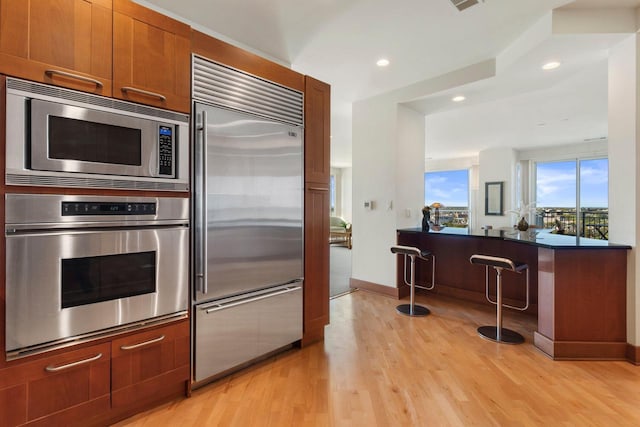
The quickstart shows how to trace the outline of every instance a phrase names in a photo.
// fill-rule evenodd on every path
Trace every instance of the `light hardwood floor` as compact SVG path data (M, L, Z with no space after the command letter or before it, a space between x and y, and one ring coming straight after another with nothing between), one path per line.
M505 310L504 326L525 334L526 344L515 346L501 345L479 338L475 332L478 325L495 324L493 308L440 297L418 295L417 300L432 309L432 315L422 318L410 318L394 313L397 300L361 291L331 300L331 325L327 327L325 342L302 349L294 349L195 391L191 398L175 401L117 424L123 426L493 426L640 426L640 367L624 362L551 361L531 344L536 318Z

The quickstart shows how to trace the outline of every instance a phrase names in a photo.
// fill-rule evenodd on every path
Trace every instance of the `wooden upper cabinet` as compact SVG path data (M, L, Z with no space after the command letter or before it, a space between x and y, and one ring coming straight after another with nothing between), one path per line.
M190 26L138 5L128 0L114 0L113 31L113 96L117 98L183 112L190 113Z
M0 0L0 72L9 75L103 95L111 95L112 64L111 60L112 40L112 0Z
M305 109L304 113L305 123L305 181L319 183L328 184L330 179L330 86L327 84L308 76L305 76Z

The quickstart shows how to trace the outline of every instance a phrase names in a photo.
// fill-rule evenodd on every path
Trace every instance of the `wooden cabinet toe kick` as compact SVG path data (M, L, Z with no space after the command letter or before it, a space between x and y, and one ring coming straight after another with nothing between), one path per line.
M626 360L627 342L622 342L577 341L554 341L538 332L534 332L534 345L545 354L555 360Z

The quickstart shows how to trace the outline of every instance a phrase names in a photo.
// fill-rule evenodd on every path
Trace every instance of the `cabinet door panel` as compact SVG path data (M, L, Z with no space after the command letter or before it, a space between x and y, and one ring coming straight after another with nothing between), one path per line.
M125 0L117 0L115 4L114 23L114 96L119 98L165 108L186 112L190 112L190 50L189 27L183 24Z
M26 405L26 398L27 388L25 383L10 387L0 390L0 414L4 414L0 418L0 426L13 426L25 423L27 414ZM0 376L4 373L0 372Z
M110 0L0 0L0 71L8 75L54 84L105 95L111 95L111 81L112 13Z
M11 417L0 417L0 425L12 425L35 421L54 424L53 419L72 419L73 414L81 414L85 417L107 412L109 408L110 380L110 344L105 343L63 353L29 362L25 362L0 371L0 413L7 413L2 408L10 408Z
M330 86L305 75L305 181L328 184L330 177Z
M304 319L304 335L303 340L305 344L322 338L325 325L329 323L329 214L330 204L328 187L320 184L306 183L307 188L305 192L305 248Z
M162 396L177 389L184 390L184 385L189 376L189 321L182 321L175 324L142 332L112 341L112 375L113 407L135 404L137 399L151 401L155 397ZM146 395L141 395L141 391L145 391ZM133 394L131 390L139 390ZM149 386L140 386L145 383Z

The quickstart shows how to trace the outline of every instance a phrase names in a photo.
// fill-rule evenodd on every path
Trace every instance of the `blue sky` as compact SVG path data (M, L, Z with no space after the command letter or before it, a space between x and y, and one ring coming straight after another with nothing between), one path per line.
M437 172L429 172L424 174L425 186L425 205L430 205L435 202L440 202L446 207L464 207L468 206L469 193L468 170L464 169L460 170Z
M536 203L537 207L575 207L576 199L576 161L565 161L563 162L542 162L537 164ZM608 207L608 159L595 159L593 160L582 160L580 166L580 173L581 203L582 207Z
M560 162L537 162L536 201L536 207L575 207L576 199L576 161L564 161ZM468 190L469 192L468 169L449 171L424 173L425 187L425 205L429 205L435 202L439 202L446 206L468 206ZM580 161L581 191L581 207L608 207L608 159L594 159Z

